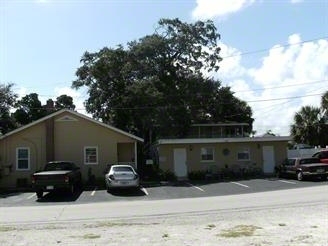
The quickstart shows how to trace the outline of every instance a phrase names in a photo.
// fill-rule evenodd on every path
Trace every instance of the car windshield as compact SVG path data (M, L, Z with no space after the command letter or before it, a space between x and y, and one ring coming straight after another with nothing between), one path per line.
M48 163L45 167L45 171L49 171L62 170L73 170L73 165L72 163L64 162L60 162L56 163Z
M127 166L121 166L117 167L113 167L113 171L116 172L124 172L129 171L127 172L132 172L132 168Z

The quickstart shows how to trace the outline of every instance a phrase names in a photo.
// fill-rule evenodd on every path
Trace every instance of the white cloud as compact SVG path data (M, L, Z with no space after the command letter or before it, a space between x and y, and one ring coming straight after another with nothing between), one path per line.
M304 1L302 0L291 0L291 3L294 4L299 3Z
M44 4L49 2L49 0L35 0L36 3L39 3Z
M198 19L209 19L217 17L222 17L232 13L237 12L246 7L254 3L256 1L254 0L224 0L220 1L208 0L198 0L196 1L197 5L196 7L193 11L192 14L193 18Z
M281 135L288 135L295 113L303 106L307 105L316 106L320 106L321 95L327 90L328 74L328 41L323 39L321 40L302 43L300 35L296 34L289 36L287 46L275 45L269 50L267 55L262 58L260 67L245 67L241 65L242 59L247 61L247 57L239 56L233 56L228 59L222 61L220 69L218 73L218 78L224 78L224 82L231 87L237 97L248 102L248 104L252 107L255 120L254 127L258 134L262 134L269 130ZM222 45L222 54L240 54L240 52L234 48Z

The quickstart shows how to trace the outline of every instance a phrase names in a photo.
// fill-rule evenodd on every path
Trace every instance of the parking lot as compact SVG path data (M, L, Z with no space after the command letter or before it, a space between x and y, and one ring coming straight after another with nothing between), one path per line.
M74 196L63 192L58 192L46 193L42 199L37 199L35 192L8 192L0 194L0 207L9 206L42 206L58 204L77 204L101 202L112 202L126 200L126 201L141 200L156 200L165 199L186 198L212 196L219 196L269 191L285 189L290 189L314 186L321 186L327 188L328 182L320 180L300 181L289 179L265 178L263 179L257 179L230 181L210 182L193 182L149 183L144 183L139 190L117 190L109 193L105 190L92 187L76 192Z

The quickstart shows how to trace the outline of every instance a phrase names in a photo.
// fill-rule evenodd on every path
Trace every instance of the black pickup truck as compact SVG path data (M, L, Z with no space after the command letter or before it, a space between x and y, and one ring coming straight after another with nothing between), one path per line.
M59 189L64 189L68 190L72 194L74 194L75 190L80 186L82 182L81 177L81 173L80 168L76 166L73 162L63 161L55 161L51 162L48 162L45 166L44 170L37 172L32 175L32 186L35 191L38 198L40 198L43 196L43 192L47 191L51 191Z

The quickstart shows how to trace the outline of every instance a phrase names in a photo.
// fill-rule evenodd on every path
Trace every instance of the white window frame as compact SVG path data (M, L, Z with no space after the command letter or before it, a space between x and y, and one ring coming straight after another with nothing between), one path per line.
M237 154L237 160L240 161L250 161L251 157L250 159L250 148L246 148L248 147L244 148L238 151ZM248 156L247 160L246 158L239 158L239 154L247 154Z
M214 156L215 152L214 147L201 147L200 152L201 163L202 162L213 162L214 160ZM203 159L203 154L204 151L206 151L206 155L205 153L204 155L208 156L208 155L212 154L212 159ZM211 150L212 153L209 153L208 150Z
M84 164L87 165L98 165L98 146L85 146L84 149ZM94 149L96 151L95 158L96 156L96 161L94 162L89 162L91 161L86 159L88 159L87 152L87 150L91 150L89 149Z
M30 148L28 147L17 147L16 150L16 170L19 171L29 171L30 169ZM19 151L22 150L27 150L27 154L28 154L27 158L19 158ZM27 162L27 166L29 167L25 168L20 168L19 165L19 161L22 160L26 160Z

